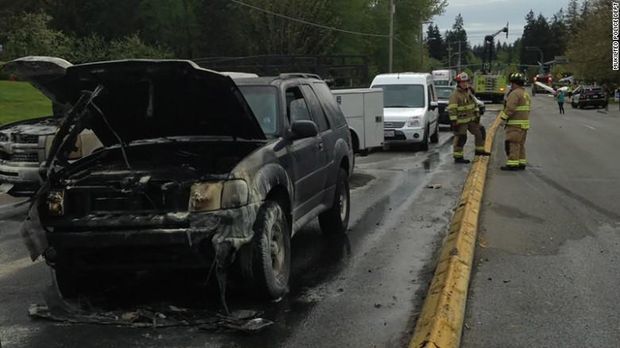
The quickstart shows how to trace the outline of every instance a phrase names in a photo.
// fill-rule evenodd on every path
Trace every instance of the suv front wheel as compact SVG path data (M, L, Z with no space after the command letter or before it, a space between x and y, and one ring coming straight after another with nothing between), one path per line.
M319 222L321 229L324 234L338 234L345 233L348 226L350 210L350 192L347 172L343 168L339 168L334 201L331 208L319 215Z
M252 293L268 299L277 299L287 294L290 271L290 230L288 220L281 206L276 201L266 201L260 208L254 226L254 236L251 244L242 247L239 254L242 278L250 285L248 290Z

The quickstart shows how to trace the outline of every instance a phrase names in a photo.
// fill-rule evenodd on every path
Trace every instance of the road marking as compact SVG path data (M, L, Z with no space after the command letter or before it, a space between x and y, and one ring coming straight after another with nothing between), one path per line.
M596 128L586 124L584 124L584 126L592 130L596 130Z
M29 257L25 257L17 260L6 263L3 263L0 269L0 279L4 278L13 274L14 273L23 269L42 262L40 258L36 261L33 262Z
M475 249L479 214L489 161L489 157L478 156L471 167L466 183L457 208L451 221L449 233L446 237L440 251L440 257L412 337L408 348L459 348L462 332L468 291ZM491 152L493 139L501 120L498 116L489 130L485 145L485 150Z

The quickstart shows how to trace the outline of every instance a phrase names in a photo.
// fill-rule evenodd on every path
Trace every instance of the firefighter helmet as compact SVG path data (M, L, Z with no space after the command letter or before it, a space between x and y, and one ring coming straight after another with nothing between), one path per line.
M509 78L509 82L514 83L521 85L523 85L525 82L525 76L521 73L518 72L510 74Z
M468 74L466 72L462 72L457 75L456 74L455 80L457 83L460 82L470 82Z

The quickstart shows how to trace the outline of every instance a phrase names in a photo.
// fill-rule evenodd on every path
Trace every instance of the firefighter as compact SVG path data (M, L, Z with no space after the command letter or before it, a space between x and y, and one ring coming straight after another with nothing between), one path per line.
M484 138L480 129L480 125L477 121L478 113L478 106L476 104L469 88L469 78L466 72L462 72L456 76L457 87L451 96L447 107L454 137L453 144L453 155L455 163L470 163L470 161L464 158L464 149L467 139L467 130L475 136L475 155L489 156L489 153L484 151Z
M531 107L531 97L525 90L523 86L525 81L524 75L520 73L512 73L509 78L511 85L511 90L507 96L504 109L500 114L501 119L505 122L505 149L507 156L507 164L499 169L509 171L524 170L527 165L525 146L527 131L530 126L529 116Z

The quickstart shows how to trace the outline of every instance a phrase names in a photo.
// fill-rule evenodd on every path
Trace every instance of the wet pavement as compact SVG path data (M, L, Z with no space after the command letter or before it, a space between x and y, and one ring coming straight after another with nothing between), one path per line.
M523 172L503 172L498 169L506 159L501 146L504 136L501 131L497 136L495 150L490 163L486 190L480 218L480 232L463 333L462 347L618 347L620 340L620 303L618 299L620 260L620 166L617 149L620 144L620 115L617 105L607 113L600 109L575 109L566 104L564 115L559 115L557 104L547 95L539 94L532 98L531 128L527 136L528 169Z
M402 347L407 343L432 271L434 259L470 166L456 166L451 162L450 132L442 132L439 145L432 145L428 153L404 148L374 152L365 157L357 157L355 173L351 181L351 218L348 234L341 236L322 236L316 221L303 228L292 240L292 269L290 293L278 303L261 303L244 297L240 291L231 290L228 304L232 310L252 310L262 313L261 317L273 321L274 325L259 333L251 335L228 330L205 332L196 327L181 327L152 329L81 324L70 324L31 319L28 315L30 304L44 304L44 295L51 287L50 271L43 262L31 263L19 237L20 216L0 220L0 339L3 347L116 347L121 346L226 347ZM129 312L141 306L171 305L192 310L218 311L217 297L213 286L196 282L202 275L178 274L162 274L92 299L92 305ZM473 139L469 139L467 148L471 152Z

